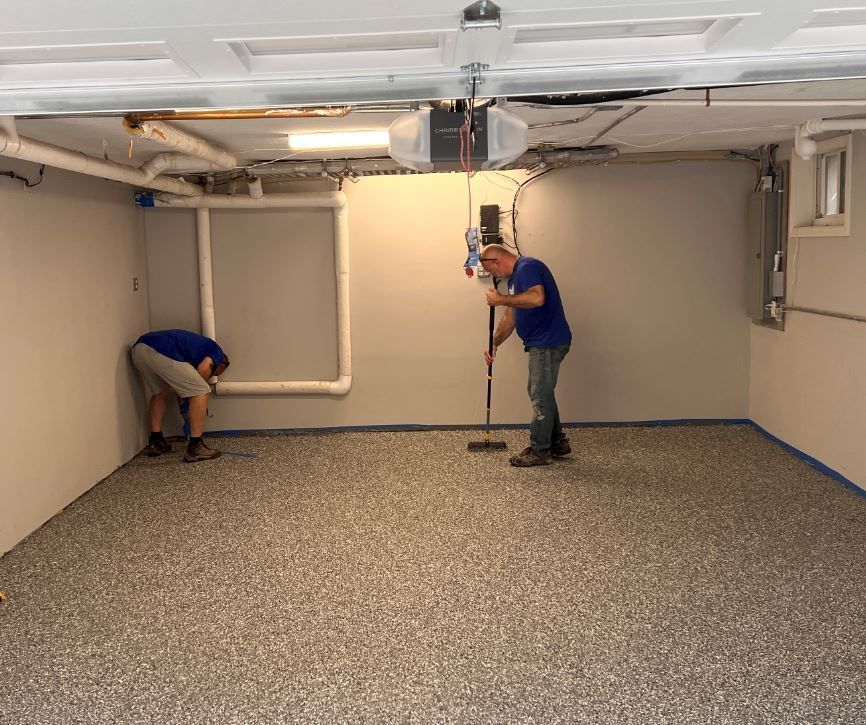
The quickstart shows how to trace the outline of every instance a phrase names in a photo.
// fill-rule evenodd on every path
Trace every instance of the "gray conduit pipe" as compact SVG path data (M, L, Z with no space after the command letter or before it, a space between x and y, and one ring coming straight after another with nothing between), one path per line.
M859 322L866 322L866 316L862 316L858 315L828 311L817 309L794 306L782 305L783 312L798 312L847 320Z

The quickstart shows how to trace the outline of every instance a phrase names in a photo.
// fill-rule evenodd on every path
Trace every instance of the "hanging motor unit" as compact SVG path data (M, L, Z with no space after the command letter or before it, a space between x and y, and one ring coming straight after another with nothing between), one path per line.
M423 109L405 114L397 118L389 127L389 155L400 164L421 172L463 170L461 159L468 160L472 169L497 169L513 161L523 154L528 146L528 126L522 119L502 109L483 107L475 110L473 115L474 137L467 142L466 133L460 131L467 121L464 113L430 109Z

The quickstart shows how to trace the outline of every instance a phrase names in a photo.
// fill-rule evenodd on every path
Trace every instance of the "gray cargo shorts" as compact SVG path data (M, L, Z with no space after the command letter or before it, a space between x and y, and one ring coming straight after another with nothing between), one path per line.
M132 361L141 374L149 395L156 395L167 385L183 398L209 394L211 390L210 386L199 374L191 364L174 360L158 352L144 343L136 343L133 347L131 353Z

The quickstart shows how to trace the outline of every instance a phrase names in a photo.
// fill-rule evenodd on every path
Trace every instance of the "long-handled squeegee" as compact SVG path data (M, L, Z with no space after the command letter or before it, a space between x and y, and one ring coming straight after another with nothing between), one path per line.
M493 377L492 372L493 368L492 361L488 364L487 377L487 395L485 432L483 441L477 441L469 442L468 447L468 451L480 451L501 450L507 447L505 442L501 441L490 441L490 424L491 404L492 382ZM490 305L489 320L489 330L488 353L492 359L493 354L493 343L495 320L495 307ZM494 289L496 289L497 281L495 277L493 279Z

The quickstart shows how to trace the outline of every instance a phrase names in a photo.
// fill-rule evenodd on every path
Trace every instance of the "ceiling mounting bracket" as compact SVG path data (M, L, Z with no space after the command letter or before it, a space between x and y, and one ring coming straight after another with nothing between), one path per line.
M499 29L501 28L501 8L494 3L487 0L479 0L463 9L461 22L460 26L461 30L493 27Z
M468 65L461 66L461 70L467 74L466 77L465 84L467 88L483 84L482 72L488 69L490 65L474 62Z

